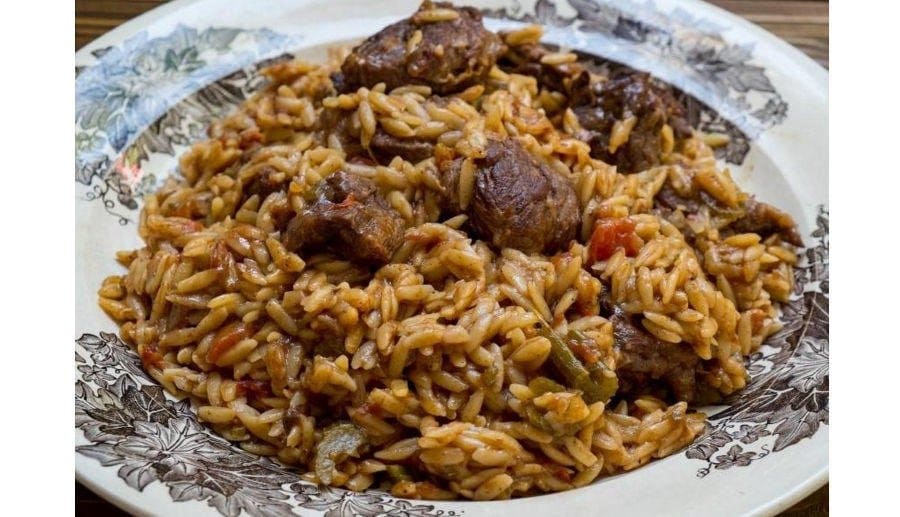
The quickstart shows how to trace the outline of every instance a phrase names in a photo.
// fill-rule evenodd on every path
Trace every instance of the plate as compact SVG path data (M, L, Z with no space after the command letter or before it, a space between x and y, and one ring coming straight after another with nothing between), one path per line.
M829 422L827 72L797 50L750 23L700 1L483 0L466 2L482 9L492 30L537 22L545 26L545 41L649 71L678 89L700 129L730 134L730 144L716 153L745 189L795 215L808 248L803 250L792 301L783 307L784 328L751 358L749 387L712 409L709 430L687 449L637 470L567 492L499 502L410 501L376 491L361 493L319 488L300 481L296 472L268 459L247 454L201 426L188 402L171 399L141 371L140 360L115 336L116 326L96 305L96 290L105 276L121 271L113 259L116 250L140 247L135 225L143 197L177 166L177 158L191 142L203 138L209 121L228 112L260 85L259 65L288 53L309 59L324 59L328 47L353 42L414 11L415 1L284 0L267 2L186 0L173 2L122 25L76 53L75 179L77 231L77 327L74 337L76 479L124 509L137 514L312 515L404 515L409 516L546 515L564 508L571 514L682 515L771 515L788 507L827 482Z

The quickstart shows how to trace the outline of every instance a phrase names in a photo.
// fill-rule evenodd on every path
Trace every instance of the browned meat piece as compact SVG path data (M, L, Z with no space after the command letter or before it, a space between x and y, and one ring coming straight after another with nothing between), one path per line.
M386 264L402 242L404 228L402 219L377 192L375 185L369 180L339 170L321 182L317 190L317 199L314 203L292 219L288 225L283 238L284 245L290 250L307 249L323 249L352 261L369 264Z
M362 202L366 202L375 198L373 202L387 206L383 199L379 198L376 185L371 181L365 178L349 173L342 171L338 171L327 177L317 185L316 195L317 195L319 202L325 201L333 203L340 203L352 196L355 201Z
M278 171L269 165L264 165L258 169L257 175L244 186L242 203L254 195L258 196L261 202L273 193L286 190L291 178L283 172ZM285 228L289 220L295 215L286 198L282 201L269 205L269 213L272 222L276 229L280 230Z
M344 92L355 90L362 86L371 87L383 81L389 90L407 84L428 85L435 94L444 95L460 91L470 86L483 82L498 57L504 51L504 45L497 35L485 29L480 12L470 7L455 8L447 2L432 3L427 0L413 16L393 24L370 37L355 48L342 64L340 76L334 78L335 86ZM442 21L428 21L428 15L436 9L457 14L455 18Z
M399 156L412 163L417 163L434 155L434 143L426 140L411 138L399 138L389 134L379 128L374 134L370 143L370 149L375 159L382 164L388 164L395 156Z
M681 195L668 184L664 184L655 197L656 204L668 211L673 211L680 209L686 213L691 214L697 214L705 204L713 206L718 202L713 198L706 196L706 201L710 202L706 203L699 198L705 194L701 191L697 196L687 197Z
M721 203L703 190L695 189L688 195L681 195L667 183L660 190L655 197L655 206L654 211L657 215L666 219L678 228L689 242L693 242L696 236L693 228L688 222L693 219L699 218L707 222L711 227L721 230L745 214L742 207L729 207Z
M774 234L778 234L783 240L796 246L803 246L802 238L796 227L796 223L790 215L766 203L750 198L744 204L745 215L728 226L728 230L737 233L757 233L764 239Z
M342 148L348 157L368 154L362 147L359 134L359 128L353 126L349 112L336 108L323 108L317 122L316 128L320 133L323 141L327 141L330 136L335 136Z
M434 143L429 141L413 138L399 138L389 134L381 129L377 129L370 142L368 151L363 147L360 140L358 128L353 128L350 121L349 113L340 109L324 108L318 122L318 128L321 132L323 139L327 139L331 134L337 138L348 157L363 156L370 157L382 165L388 164L396 155L412 163L417 163L432 156L434 152Z
M476 234L496 248L512 247L527 253L543 252L550 253L566 246L576 235L579 223L579 208L576 193L569 182L536 160L516 139L489 140L484 158L474 160L475 172L471 200L465 211L469 216L469 222ZM451 161L439 160L438 165L446 192L446 208L453 213L462 212L459 196L459 178L464 159L458 158Z
M613 325L615 345L619 355L616 371L619 381L619 394L636 395L646 393L648 388L658 387L671 394L675 400L693 402L699 394L698 385L698 369L701 360L688 345L683 343L673 344L660 340L644 329L620 308L616 306L610 319Z
M697 216L704 208L708 207L709 221L713 227L726 234L749 233L757 233L764 239L777 233L784 241L797 246L803 246L802 239L791 216L773 206L750 197L738 207L732 208L724 206L701 189L687 197L679 194L667 184L663 186L655 198L658 214L676 224L689 240L694 238L693 232L689 226L681 224L671 215L679 209L687 219Z
M589 77L583 66L580 62L556 64L541 63L541 59L546 55L555 52L542 44L530 43L509 47L497 64L505 71L513 73L532 76L536 78L540 87L569 95L573 80L580 76Z
M244 192L246 196L257 195L263 200L271 193L281 190L286 187L288 180L287 175L279 172L269 165L265 165L260 168L256 177L245 187Z
M567 85L568 91L565 92L568 97L569 106L575 108L579 106L591 105L596 102L596 95L594 90L594 86L591 82L591 76L588 71L584 70L574 75Z
M567 99L567 105L572 108L594 104L596 97L591 81L591 75L581 62L555 64L541 63L541 59L546 55L555 51L541 44L525 44L510 47L497 64L505 71L532 76L537 79L539 87L564 94Z
M596 101L573 109L585 131L580 138L590 144L592 156L617 166L621 173L634 173L658 165L662 148L661 131L666 123L671 127L676 139L683 139L691 136L691 129L685 117L685 110L674 96L670 88L658 85L646 73L626 72L617 75L600 85L596 94ZM633 116L636 120L627 141L610 152L610 136L616 122L625 120Z

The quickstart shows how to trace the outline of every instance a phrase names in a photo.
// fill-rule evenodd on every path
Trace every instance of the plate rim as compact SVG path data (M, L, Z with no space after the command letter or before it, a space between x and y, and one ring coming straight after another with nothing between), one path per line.
M716 17L726 20L750 36L767 45L788 61L799 66L811 85L825 100L826 111L828 103L829 70L789 43L762 27L736 14L703 0L678 0L684 11L713 13ZM75 61L89 57L92 51L119 43L143 29L148 28L164 17L196 4L202 3L208 0L174 0L136 16L93 40L76 51L74 55ZM744 515L774 515L789 508L828 483L829 479L830 458L826 449L824 465L813 472L802 482L780 496L746 511ZM98 479L91 476L90 471L96 468L85 462L90 459L73 452L75 459L75 480L106 500L123 510L136 515L155 515L152 511L138 505L135 498L129 498L106 486ZM461 501L457 503L485 504L485 502ZM489 500L488 505L497 506L502 502ZM465 4L465 2L453 1L457 4ZM641 4L639 0L631 4ZM76 428L76 436L80 431ZM824 202L828 207L827 198ZM664 0L660 3L669 3Z

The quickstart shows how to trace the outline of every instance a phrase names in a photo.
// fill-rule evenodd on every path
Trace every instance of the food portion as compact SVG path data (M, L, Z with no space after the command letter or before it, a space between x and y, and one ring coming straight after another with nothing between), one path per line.
M544 164L540 163L515 139L489 139L484 148L483 157L477 158L459 156L453 159L444 159L445 152L436 156L436 164L445 191L444 204L450 214L467 214L473 235L498 250L509 247L528 253L545 252L549 254L564 248L575 238L580 222L577 196L571 183ZM444 148L447 157L452 156L452 151Z
M288 251L297 252L324 250L334 255L351 261L381 265L388 262L403 240L403 219L377 191L376 185L368 179L339 170L324 178L316 188L316 198L290 221L284 231L282 242Z
M664 149L670 152L678 142L692 136L692 131L685 118L684 109L677 101L669 88L656 85L647 73L628 72L618 74L599 84L592 98L586 96L585 102L577 106L573 110L585 132L578 137L590 144L592 156L614 165L623 173L639 172L660 164Z
M120 324L122 338L135 348L146 370L171 393L196 400L200 419L245 450L293 465L304 480L356 490L379 487L401 497L432 499L502 499L571 489L671 454L692 442L704 429L705 416L693 410L742 389L748 380L745 359L779 328L778 307L792 292L799 233L790 215L741 191L715 157L703 134L689 127L673 91L646 75L628 71L605 76L576 55L541 45L539 26L496 35L484 28L477 10L426 2L411 17L385 28L333 63L280 62L263 70L270 82L181 157L179 173L146 198L138 229L146 246L117 255L127 271L102 282L99 305Z
M339 92L350 92L362 87L371 88L382 82L388 90L407 85L426 85L437 95L452 94L484 82L504 47L500 37L484 28L480 11L470 7L454 8L450 2L426 3L409 18L391 25L370 37L354 49L341 65L341 71L332 78L336 88Z
M674 343L665 341L644 329L638 321L630 315L619 305L611 309L610 321L613 327L614 342L619 358L616 371L619 381L620 396L631 396L654 392L665 398L669 393L674 399L690 403L700 402L700 390L703 386L702 372L697 370L702 360L687 343L682 342Z

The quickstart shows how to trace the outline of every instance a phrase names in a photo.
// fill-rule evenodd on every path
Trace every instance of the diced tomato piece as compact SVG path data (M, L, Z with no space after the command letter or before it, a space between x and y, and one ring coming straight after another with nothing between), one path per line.
M209 362L214 363L223 355L243 339L250 335L254 332L250 325L243 322L235 322L220 329L214 337L206 358Z
M635 232L635 224L631 219L627 218L601 218L596 221L595 228L591 238L589 252L589 259L591 263L608 259L620 248L625 250L626 255L635 256L642 245L642 241Z
M229 263L230 253L227 246L224 241L218 241L214 244L210 254L210 267L222 273L225 271Z
M140 355L142 362L146 368L154 367L157 368L162 364L163 356L158 351L156 344L151 344L143 347L140 353Z
M383 417L384 413L383 408L379 405L372 402L366 402L359 407L358 411L362 413L367 413L379 418Z
M268 383L259 380L249 379L245 379L237 382L237 392L238 396L246 395L250 399L254 399L264 397L270 395Z
M572 475L570 470L560 465L556 464L544 463L545 468L555 477L565 482L571 482L572 478Z
M584 363L589 365L594 364L600 360L600 354L594 342L593 341L587 342L581 340L573 339L571 340L567 340L567 343L574 354Z
M247 128L240 133L239 147L243 150L246 150L256 146L254 144L262 143L264 136L257 128Z
M359 203L356 199L355 195L352 191L343 201L336 205L337 206L343 208L348 208Z
M182 222L183 233L187 234L194 233L204 230L204 226L201 222L194 220L187 219Z

